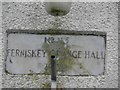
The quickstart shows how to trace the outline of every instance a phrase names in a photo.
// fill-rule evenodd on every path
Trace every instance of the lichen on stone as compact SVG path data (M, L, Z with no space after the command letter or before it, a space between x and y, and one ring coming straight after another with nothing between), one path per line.
M50 83L48 82L46 82L42 84L41 87L42 88L50 88Z

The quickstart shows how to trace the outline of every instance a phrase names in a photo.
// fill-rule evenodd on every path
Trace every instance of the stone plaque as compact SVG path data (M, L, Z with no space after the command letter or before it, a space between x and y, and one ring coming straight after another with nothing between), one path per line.
M21 31L22 33L19 32L13 33L12 32L8 34L8 41L7 54L6 67L6 71L13 74L31 74L35 73L44 74L50 74L51 72L51 63L50 65L51 59L50 60L51 55L56 55L57 69L57 74L60 75L97 75L104 74L105 64L105 35L103 35L103 33L95 32L89 33L90 32L85 33L85 32L81 34L81 32L73 33L69 33L69 32L61 34L57 33L51 34L46 32L42 33L41 32L33 33L26 33Z

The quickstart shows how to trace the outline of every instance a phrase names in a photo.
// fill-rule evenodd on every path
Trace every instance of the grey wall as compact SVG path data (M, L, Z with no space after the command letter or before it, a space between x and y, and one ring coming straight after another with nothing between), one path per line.
M74 2L71 9L70 13L68 15L58 18L62 21L58 22L58 23L62 22L61 26L57 28L62 29L63 29L79 31L102 31L107 33L107 46L106 51L107 51L105 68L105 75L95 76L58 76L57 81L60 83L61 87L72 88L117 88L118 86L118 4L114 2L110 2L104 3L105 2L97 3L92 2L90 3L79 2ZM4 68L5 64L6 48L6 30L9 29L19 29L42 30L46 30L53 27L54 22L55 18L52 16L47 14L47 13L44 8L44 4L39 2L13 2L15 3L9 2L2 2L2 35L3 37L2 44L1 48L4 48L0 51L3 52L3 56L4 57L0 56L2 61L3 73L2 77L3 83L3 87L6 88L17 88L21 87L28 88L39 88L43 86L46 82L50 82L50 76L44 75L12 75L5 72Z
M118 59L118 65L119 63L118 67L119 65L118 71L120 71L120 1L118 4L118 54L119 58ZM119 77L118 81L120 82L120 73L118 73ZM119 86L120 89L120 83L118 84Z
M0 57L1 55L0 62L1 62L0 65L0 75L1 73L0 78L1 78L0 81L0 88L2 88L2 44L0 44L0 49L1 47L0 52ZM0 18L0 43L2 43L2 18ZM1 6L0 10L1 14L0 12L0 17L2 17L2 4L0 0L0 8Z

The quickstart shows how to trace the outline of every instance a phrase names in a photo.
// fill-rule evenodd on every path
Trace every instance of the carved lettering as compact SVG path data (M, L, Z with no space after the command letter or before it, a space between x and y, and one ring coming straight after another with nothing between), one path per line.
M46 57L46 51L42 49L34 50L25 50L13 49L9 49L7 50L9 55L12 57ZM101 51L82 51L78 50L80 51L70 51L69 54L74 58L81 58L90 59L88 58L97 59L105 59L105 52ZM63 52L59 49L57 50L56 50L53 49L49 52L55 55L61 55L59 54Z
M8 49L7 52L8 50L8 55L12 57L26 57L24 58L29 57L45 57L46 55L46 54L45 50L37 49L39 50L27 50L13 49Z
M51 43L61 41L61 40L64 41L65 44L68 44L69 40L69 37L64 37L66 38L60 37L56 37L58 38L52 37L45 37L44 39L44 43Z

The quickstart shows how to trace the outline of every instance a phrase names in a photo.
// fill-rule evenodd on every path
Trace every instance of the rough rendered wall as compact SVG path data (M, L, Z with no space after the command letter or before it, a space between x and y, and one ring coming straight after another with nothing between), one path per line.
M0 79L1 77L0 82L0 90L2 87L2 47L3 49L2 44L3 46L2 41L2 17L1 19L2 15L2 4L0 0L0 44L1 42L0 47Z
M110 2L104 3L105 2L98 3L90 2L92 3L76 2L78 3L73 2L71 10L69 14L63 17L59 17L62 23L62 25L58 28L62 29L80 31L103 31L107 33L107 45L106 49L107 53L106 57L106 61L105 68L106 66L105 75L97 76L59 76L57 77L57 81L63 86L61 87L70 88L95 88L93 87L100 88L117 88L118 86L118 7L117 3L113 2L109 3ZM5 66L5 59L6 51L5 53L6 47L6 30L9 29L28 29L33 30L31 29L38 30L46 30L52 27L53 27L55 17L48 15L44 8L44 4L43 4L39 2L13 2L15 3L9 2L2 2L2 17L3 43L2 43L4 54L3 59L2 57L3 62L3 66ZM36 88L40 88L44 83L49 82L50 82L50 76L44 75L11 75L6 73L4 69L3 70L3 78L2 76L3 83L3 87L6 88L21 88L19 87L29 88L33 87Z
M120 71L120 1L118 4L118 58L119 56L118 61L118 71ZM119 85L118 87L120 88L120 77L120 73L118 73L119 77L118 81L119 81L118 85Z

